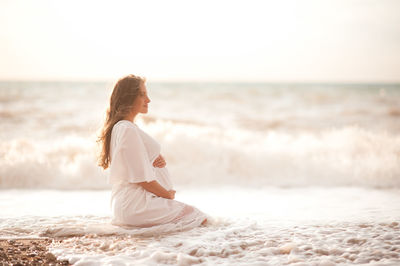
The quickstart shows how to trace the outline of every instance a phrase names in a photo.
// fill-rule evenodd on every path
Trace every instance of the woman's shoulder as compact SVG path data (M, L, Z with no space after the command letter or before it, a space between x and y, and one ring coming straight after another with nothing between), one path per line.
M126 120L120 120L114 125L112 131L118 134L119 136L122 132L124 135L124 132L131 132L136 131L137 133L138 129L137 127L133 122Z
M115 134L120 135L124 135L128 136L132 135L139 136L142 138L152 138L146 132L142 130L139 126L132 122L127 120L120 120L114 125L113 130L113 131L118 132Z

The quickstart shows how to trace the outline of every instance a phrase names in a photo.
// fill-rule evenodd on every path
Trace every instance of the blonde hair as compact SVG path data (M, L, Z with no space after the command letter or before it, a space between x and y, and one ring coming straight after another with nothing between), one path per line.
M101 146L101 150L98 159L98 163L103 169L107 169L109 166L111 161L110 154L110 145L112 129L115 124L119 121L122 120L131 112L133 104L136 98L140 92L140 88L141 84L145 82L145 78L137 76L131 74L120 79L116 83L113 89L110 99L109 106L106 111L105 121L97 141Z

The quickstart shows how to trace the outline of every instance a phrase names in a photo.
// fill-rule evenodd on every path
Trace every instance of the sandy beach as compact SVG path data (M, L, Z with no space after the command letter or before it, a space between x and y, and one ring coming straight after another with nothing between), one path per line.
M57 260L56 256L47 250L52 242L58 240L52 239L7 239L0 239L0 265L67 265L71 264L66 260Z

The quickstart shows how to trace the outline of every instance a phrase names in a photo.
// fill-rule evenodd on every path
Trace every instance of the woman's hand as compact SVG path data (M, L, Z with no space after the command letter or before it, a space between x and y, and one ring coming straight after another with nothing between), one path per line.
M149 192L150 192L159 197L165 198L168 199L174 199L176 191L174 190L167 190L163 187L156 181L154 180L155 181L148 182L144 182L136 183L139 185Z
M170 196L169 199L174 199L175 197L175 195L176 191L174 190L169 190L168 192Z
M165 160L161 154L155 159L154 163L153 161L153 166L155 167L162 168L166 166L166 164Z

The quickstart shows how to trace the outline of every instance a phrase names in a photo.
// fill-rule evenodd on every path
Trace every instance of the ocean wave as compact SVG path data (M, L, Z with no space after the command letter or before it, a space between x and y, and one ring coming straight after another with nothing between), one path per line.
M226 130L222 127L214 127L194 124L178 123L171 121L155 120L150 123L144 121L140 126L162 144L162 153L166 159L174 184L181 186L216 186L227 185L256 187L263 186L295 187L310 186L352 186L382 188L400 188L400 136L374 132L358 127L347 127L316 132L307 132L292 134L272 130L260 132L233 128ZM0 189L16 188L88 189L109 189L106 179L107 173L97 166L95 136L88 138L73 135L38 141L28 138L4 140L0 143Z

